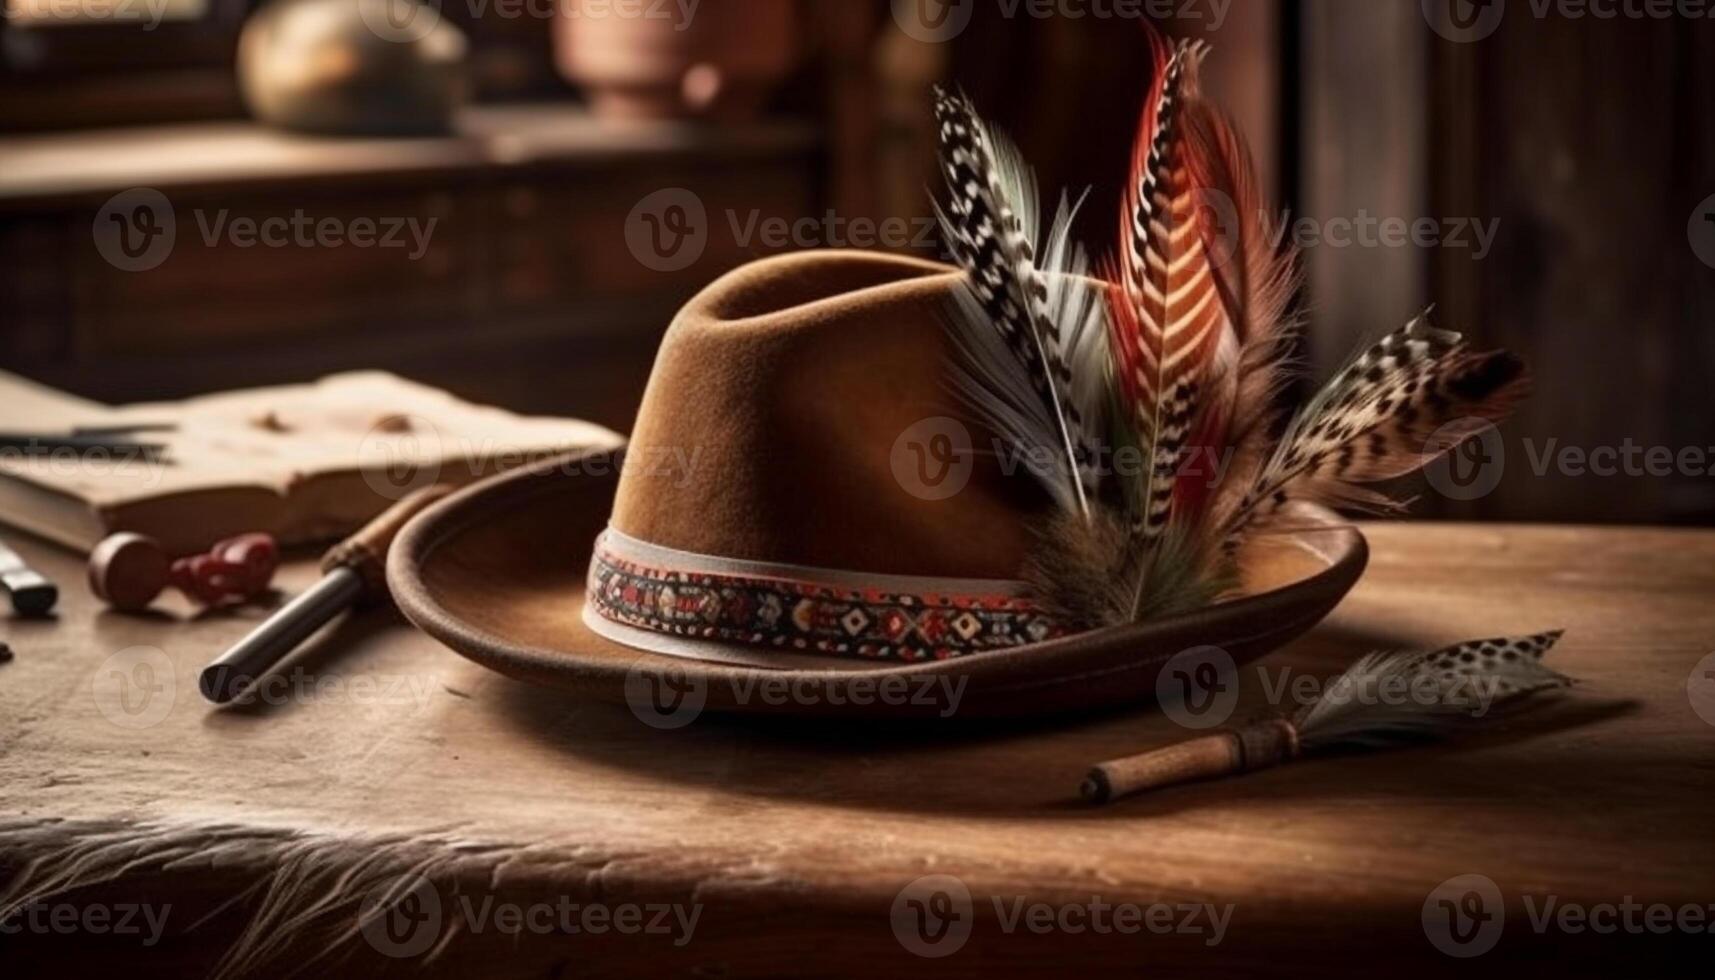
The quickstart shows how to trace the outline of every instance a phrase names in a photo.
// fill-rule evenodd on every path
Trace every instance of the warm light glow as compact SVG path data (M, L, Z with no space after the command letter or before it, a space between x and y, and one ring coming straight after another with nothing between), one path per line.
M153 25L166 21L183 21L199 19L207 14L209 0L5 0L5 17L19 27L40 27L84 25L108 23L138 23Z

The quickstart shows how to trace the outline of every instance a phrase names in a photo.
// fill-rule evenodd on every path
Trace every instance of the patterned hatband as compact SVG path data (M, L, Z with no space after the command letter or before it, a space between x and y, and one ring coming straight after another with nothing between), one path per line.
M693 641L741 644L807 653L902 661L943 660L977 652L1032 644L1064 635L1068 632L1026 598L1024 583L995 580L959 580L873 574L728 559L655 546L609 528L597 539L588 574L587 624L605 634L601 619L634 630Z

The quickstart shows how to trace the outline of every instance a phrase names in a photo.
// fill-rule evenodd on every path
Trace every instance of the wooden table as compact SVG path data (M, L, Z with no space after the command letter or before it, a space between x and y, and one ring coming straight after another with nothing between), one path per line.
M18 659L0 667L0 893L44 899L0 940L7 977L105 964L139 975L405 972L425 965L445 975L819 975L1025 972L1075 966L1140 974L1512 972L1550 956L1558 973L1640 973L1640 959L1708 952L1715 913L1715 659L1715 532L1391 524L1371 527L1373 566L1350 600L1311 637L1243 672L1246 701L1260 705L1284 677L1322 676L1371 648L1567 627L1551 662L1585 682L1559 702L1467 742L1298 765L1092 810L1073 799L1087 764L1184 736L1153 710L1024 725L891 730L705 718L674 732L643 725L627 708L574 703L485 672L380 613L365 614L302 655L268 704L214 712L195 695L195 670L262 614L132 617L96 611L72 556L23 540L19 549L67 587L57 623L5 623ZM360 921L364 902L406 876L401 911ZM1490 951L1461 961L1438 951L1431 938L1465 937ZM1567 906L1613 923L1619 932L1568 931ZM1499 896L1461 887L1431 895L1448 878L1482 874ZM285 584L301 587L310 569L296 565Z

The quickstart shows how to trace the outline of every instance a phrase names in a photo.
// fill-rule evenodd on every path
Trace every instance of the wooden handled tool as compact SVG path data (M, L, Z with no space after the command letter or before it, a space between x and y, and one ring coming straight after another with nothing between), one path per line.
M219 705L236 699L285 656L347 608L366 602L386 599L385 563L387 552L395 536L412 517L453 491L451 486L437 485L410 494L358 532L329 550L322 559L323 578L304 591L201 672L198 685L205 698Z
M1099 764L1090 771L1079 789L1084 798L1093 803L1104 803L1124 796L1191 781L1209 779L1267 768L1296 757L1299 753L1298 730L1285 718L1259 722L1237 729L1224 730L1152 751Z

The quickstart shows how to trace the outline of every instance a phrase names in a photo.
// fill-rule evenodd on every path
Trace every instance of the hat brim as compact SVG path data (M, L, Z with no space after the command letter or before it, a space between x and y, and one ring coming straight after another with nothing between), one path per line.
M510 677L603 701L625 704L642 677L696 690L705 710L858 717L947 716L947 706L930 698L875 696L878 684L892 683L901 691L925 689L933 681L957 687L959 717L1023 716L1152 703L1163 665L1190 648L1217 646L1239 664L1259 658L1303 634L1329 613L1356 582L1367 563L1367 542L1352 524L1321 508L1300 508L1293 533L1270 535L1244 549L1245 594L1192 613L1135 625L1101 629L1041 643L936 662L887 664L795 659L778 667L743 666L682 658L638 649L597 635L583 621L585 578L594 540L606 524L618 480L620 454L603 450L543 462L470 486L420 514L401 532L388 557L388 581L399 607L414 624L461 655ZM818 691L814 697L756 697L760 681L767 690Z

